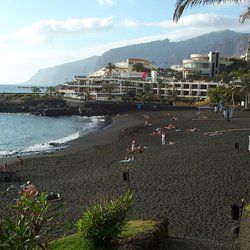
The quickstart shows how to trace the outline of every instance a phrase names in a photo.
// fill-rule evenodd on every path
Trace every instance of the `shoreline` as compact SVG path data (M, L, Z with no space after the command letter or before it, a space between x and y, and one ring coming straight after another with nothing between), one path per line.
M57 154L62 151L64 152L70 149L71 146L75 144L77 140L81 140L81 139L89 134L95 133L95 132L103 129L108 126L112 126L113 120L113 118L109 116L93 116L98 120L97 122L94 126L86 129L86 128L75 133L68 135L64 136L64 137L47 142L38 144L40 143L39 142L35 145L40 145L42 146L47 144L51 146L51 148L46 150L43 149L35 151L25 152L23 153L18 151L23 151L25 150L23 149L18 150L13 149L14 153L12 154L7 154L4 156L0 156L0 167L4 163L11 164L15 161L16 157L16 156L20 156L25 159L42 156L54 155ZM62 142L56 142L66 138L71 137L77 133L79 133L79 137L68 141ZM25 113L12 113L11 114L22 115L31 115L33 114L23 112ZM31 148L34 146L29 146L27 147ZM4 114L9 114L11 113L3 113ZM84 132L87 131L86 133Z
M43 152L37 152L23 155L18 153L14 155L5 157L0 157L0 167L5 163L7 163L9 167L16 162L16 156L18 155L25 159L29 159L29 160L42 158L45 157L55 157L63 155L68 155L79 151L82 149L86 149L100 145L103 145L103 143L98 143L98 136L102 135L106 137L106 142L107 144L113 141L111 135L112 134L116 135L123 129L129 127L138 125L139 123L135 120L130 117L126 119L128 126L123 124L124 123L120 121L120 117L114 116L114 117L108 115L104 116L97 116L99 118L104 117L105 121L99 121L95 127L91 128L89 132L85 134L81 135L77 138L65 143L67 144L65 148L56 148L50 152L47 153ZM27 112L22 114L28 114Z

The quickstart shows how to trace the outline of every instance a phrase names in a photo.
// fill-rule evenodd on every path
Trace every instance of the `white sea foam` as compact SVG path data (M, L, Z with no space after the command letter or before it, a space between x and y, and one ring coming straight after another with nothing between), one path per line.
M71 134L59 139L54 140L40 144L33 145L23 149L18 150L0 151L0 157L10 156L21 155L37 154L44 153L51 153L57 150L64 149L69 145L68 143L82 136L95 130L100 122L104 122L105 120L103 116L83 117L78 116L78 119L83 120L89 121L83 129L75 133Z

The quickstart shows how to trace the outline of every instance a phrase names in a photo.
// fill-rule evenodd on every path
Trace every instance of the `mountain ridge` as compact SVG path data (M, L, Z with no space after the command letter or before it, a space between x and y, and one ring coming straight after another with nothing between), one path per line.
M75 75L86 75L103 67L110 62L114 63L124 61L130 57L140 57L148 60L158 66L164 67L168 67L174 64L180 64L184 58L189 58L191 54L207 53L212 50L218 50L222 56L239 56L246 51L248 43L248 35L250 34L236 32L229 30L221 31L211 32L197 37L177 42L172 42L168 39L153 41L145 43L130 45L118 48L111 49L105 52L100 56L93 56L80 60L51 67L45 69L41 69L24 84L27 85L56 85L66 81L70 81L73 80Z

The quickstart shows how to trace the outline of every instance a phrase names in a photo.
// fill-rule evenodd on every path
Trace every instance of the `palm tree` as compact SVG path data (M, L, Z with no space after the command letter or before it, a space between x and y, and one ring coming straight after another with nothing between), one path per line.
M245 108L247 109L250 104L250 74L246 74L241 77L241 83L242 81L241 85L240 92L244 94L245 98Z
M135 63L132 67L132 71L140 72L144 72L147 71L147 70L142 63Z
M90 92L89 88L84 88L83 92L84 92L85 101L88 101L90 96Z
M226 88L223 86L218 86L215 88L209 89L207 93L207 95L212 103L217 103L221 101L225 96Z
M143 105L145 100L146 100L146 96L145 92L142 92L138 94L137 95L136 97L140 100Z
M164 81L163 79L159 78L157 80L157 93L159 101L161 100L161 89L165 86Z
M150 99L148 98L152 97L152 85L149 83L144 83L143 89L144 91L144 93L146 97L146 99Z
M234 84L230 84L225 90L224 95L227 98L231 99L231 100L233 107L234 109L235 107L235 96L236 94L239 90L239 86Z
M185 10L189 7L192 7L200 5L222 4L227 3L232 3L232 2L236 3L240 3L245 4L245 1L243 0L177 0L176 4L175 5L175 9L173 17L174 22L178 22L184 11ZM243 23L246 19L250 18L250 9L248 6L247 10L240 15L240 22Z
M51 96L56 93L56 88L52 86L50 86L46 88L46 92L48 92L49 96Z
M108 99L111 100L111 95L113 91L116 87L116 85L115 84L107 83L104 85L103 86L104 91L108 93Z
M128 99L128 87L131 86L132 86L132 82L130 81L126 81L125 80L124 85L126 88L126 102Z
M173 90L169 90L168 93L168 94L170 98L174 105L176 103L177 97L177 91L175 86L171 89Z
M110 76L112 73L116 68L115 64L114 64L110 62L106 65L105 69L108 70Z
M31 91L35 94L36 98L37 100L38 98L38 96L41 91L39 87L31 87Z

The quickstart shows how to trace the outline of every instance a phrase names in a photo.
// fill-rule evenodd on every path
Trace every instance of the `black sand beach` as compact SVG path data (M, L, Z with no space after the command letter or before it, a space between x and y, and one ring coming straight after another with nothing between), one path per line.
M249 180L250 154L248 150L248 136L250 132L250 112L235 112L233 119L229 122L222 118L222 114L214 114L211 110L202 112L208 119L198 120L197 111L174 111L135 113L116 117L113 125L105 129L79 139L68 149L53 155L41 156L25 159L23 168L20 174L22 181L14 185L19 186L29 179L42 191L51 191L60 193L69 208L65 216L70 222L75 223L91 200L98 195L117 195L123 193L128 186L122 181L121 173L124 168L130 167L132 188L135 198L133 208L130 215L130 219L152 219L162 217L169 219L169 235L175 237L184 237L208 240L228 247L236 240L229 230L237 224L231 220L230 205L239 202L241 198L248 199L250 193L248 185ZM6 208L17 196L17 190L5 191L12 183L0 183L0 211L6 214ZM127 163L119 163L126 154L126 149L130 147L133 139L140 145L148 147L141 153L134 154L135 161ZM150 135L154 129L170 124L174 124L179 131L165 129L167 142L177 142L177 144L161 146L161 137ZM152 126L144 126L143 114L149 115ZM213 136L203 135L207 132L236 129L236 130L223 132ZM238 138L240 142L240 152L234 150L234 143ZM120 131L125 128L129 128L126 136L121 135ZM198 127L201 131L191 132L186 130ZM178 117L176 121L169 120L174 116ZM249 130L237 130L248 128Z

